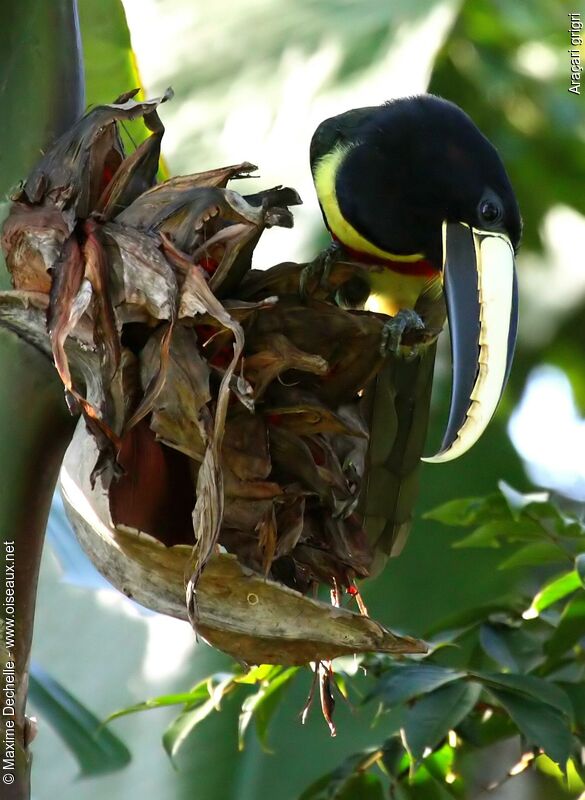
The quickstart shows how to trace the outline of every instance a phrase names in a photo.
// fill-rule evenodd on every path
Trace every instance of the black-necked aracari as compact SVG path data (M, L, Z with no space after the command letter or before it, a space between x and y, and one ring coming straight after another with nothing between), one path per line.
M371 432L365 479L359 506L370 539L382 557L399 553L409 528L418 484L417 474L426 436L437 335L448 318L452 357L452 393L447 427L439 453L423 460L442 463L464 454L480 437L494 413L507 380L515 344L517 321L517 292L514 257L521 235L521 218L513 189L497 151L459 107L433 95L423 95L390 101L386 105L351 110L321 122L312 139L310 157L313 177L324 219L333 238L351 260L369 264L366 308L387 314L389 341L399 342L405 327L423 327L430 334L420 349L397 347L365 394L364 402Z

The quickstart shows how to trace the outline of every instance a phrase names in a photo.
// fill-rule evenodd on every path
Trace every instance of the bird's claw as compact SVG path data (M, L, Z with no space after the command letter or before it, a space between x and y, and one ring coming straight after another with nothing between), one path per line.
M343 252L342 246L337 242L332 242L329 246L318 254L315 259L307 264L303 269L300 276L299 285L299 290L300 294L303 299L307 297L317 288L329 289L329 277L333 265L341 259Z
M420 336L420 341L416 341L405 343L403 340L406 335L413 334L420 334L426 330L424 322L418 314L412 309L401 309L396 315L385 322L382 331L380 346L380 351L383 357L390 355L397 355L402 347L408 346L407 358L412 358L417 355L420 345L424 339L424 336Z

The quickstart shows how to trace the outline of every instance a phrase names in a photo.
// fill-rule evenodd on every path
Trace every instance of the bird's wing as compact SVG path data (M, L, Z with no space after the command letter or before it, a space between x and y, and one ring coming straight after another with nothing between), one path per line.
M413 511L418 492L419 469L427 432L436 346L435 341L410 361L397 356L389 357L379 373L366 389L363 400L365 418L370 430L370 442L366 462L366 470L358 508L368 537L376 553L374 572L380 570L389 556L399 555L411 527Z
M446 321L446 311L440 278L435 276L427 283L416 302L415 309L424 321L429 343L424 345L417 356L408 360L399 355L390 355L375 378L367 385L363 398L363 412L371 434L358 510L362 516L365 529L376 554L373 571L381 570L388 557L399 555L412 525L413 509L417 498L420 463L427 434L437 342L437 338Z

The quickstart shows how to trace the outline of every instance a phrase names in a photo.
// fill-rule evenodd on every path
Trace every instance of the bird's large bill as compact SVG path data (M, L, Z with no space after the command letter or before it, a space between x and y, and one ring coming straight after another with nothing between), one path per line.
M451 343L453 381L449 417L446 431L439 453L423 460L436 463L455 459L471 448L485 430L497 407L509 374L515 345L518 313L517 289L513 248L507 235L474 229L463 223L443 223L443 287L446 299Z

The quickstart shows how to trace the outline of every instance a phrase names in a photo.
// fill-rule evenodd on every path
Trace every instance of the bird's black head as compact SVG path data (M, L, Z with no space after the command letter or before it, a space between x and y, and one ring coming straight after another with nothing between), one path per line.
M404 255L420 253L439 267L441 263L441 234L443 222L463 222L477 229L506 233L516 250L521 236L521 220L517 202L504 167L496 150L464 112L452 103L431 94L394 100L382 106L353 110L323 122L316 131L311 146L311 162L314 174L322 158L339 147L346 151L335 172L335 193L342 216L362 236L381 250Z
M394 309L406 303L417 309L418 291L429 284L428 273L417 273L417 267L429 268L433 283L439 274L450 326L453 372L453 386L448 424L440 453L431 460L447 461L465 452L479 438L496 409L508 375L514 350L517 324L517 288L514 259L521 235L521 217L512 187L497 151L459 107L437 97L428 95L395 100L383 106L355 109L321 123L311 143L311 166L321 207L329 229L356 260L375 260L382 267L404 277L384 281L384 268L369 275L373 296L387 294L385 308ZM410 294L399 289L408 283ZM418 283L409 280L419 274Z

